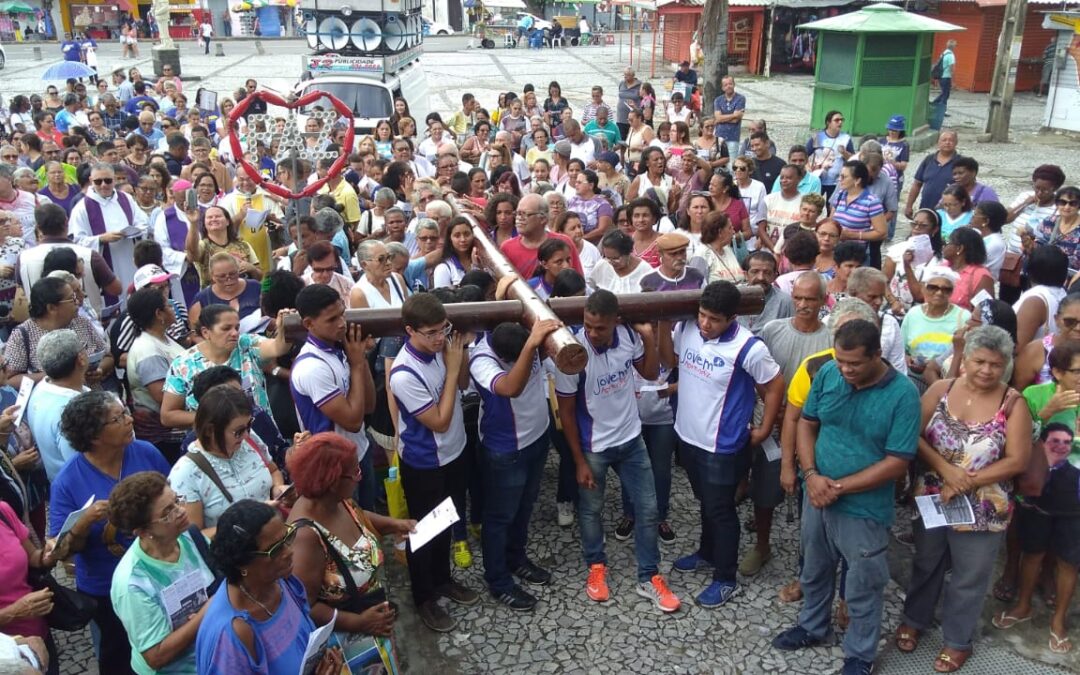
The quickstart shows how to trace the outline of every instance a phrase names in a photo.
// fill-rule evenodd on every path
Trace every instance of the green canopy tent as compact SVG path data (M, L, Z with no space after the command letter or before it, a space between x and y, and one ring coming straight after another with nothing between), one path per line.
M856 135L883 132L890 117L902 113L908 120L908 132L927 121L934 33L961 31L963 27L902 10L896 6L882 3L870 5L858 11L799 25L800 29L819 31L820 35L816 65L811 127L820 127L828 110L839 110L845 115L847 132Z
M0 13L15 14L35 14L35 9L21 2L10 0L4 2L0 2Z

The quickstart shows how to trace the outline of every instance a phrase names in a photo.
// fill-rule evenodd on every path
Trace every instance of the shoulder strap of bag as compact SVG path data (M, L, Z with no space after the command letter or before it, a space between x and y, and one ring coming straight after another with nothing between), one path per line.
M35 372L32 367L31 362L31 351L29 345L29 337L28 332L24 325L20 324L15 328L19 332L23 342L26 359L27 369L27 373Z
M220 491L229 503L233 503L234 500L231 494L225 487L222 481L205 456L197 452L188 452L185 456L197 466L214 484Z
M345 584L349 598L354 598L358 597L358 590L348 565L333 545L328 539L323 529L310 519L304 518L300 518L293 522L299 527L309 527L315 531L320 538L324 552L334 563Z

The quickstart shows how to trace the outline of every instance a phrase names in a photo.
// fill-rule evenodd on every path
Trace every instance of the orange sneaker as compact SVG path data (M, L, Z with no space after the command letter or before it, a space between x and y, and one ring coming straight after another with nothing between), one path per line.
M659 609L664 612L673 612L678 610L682 604L677 597L668 587L665 580L661 575L657 574L652 577L650 581L637 585L637 593L642 596L652 600Z
M588 597L592 600L598 602L606 602L609 598L609 590L606 581L606 566L602 563L597 563L590 566L586 589Z

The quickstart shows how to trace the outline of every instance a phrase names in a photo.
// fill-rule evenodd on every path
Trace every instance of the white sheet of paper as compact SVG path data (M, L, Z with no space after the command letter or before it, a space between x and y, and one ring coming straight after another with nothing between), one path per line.
M971 298L970 302L973 307L980 306L983 302L990 301L994 299L985 289L981 289L976 295Z
M26 406L36 382L31 377L23 377L14 405L19 407L14 422L14 428L18 428L23 417Z
M914 266L924 265L933 259L934 254L929 234L920 234L909 238L913 246L914 256Z
M416 551L442 532L459 520L459 516L451 498L447 498L419 521L416 525L414 532L409 535L412 551Z
M964 495L958 495L947 503L942 503L940 494L916 496L916 504L923 521L924 527L928 529L945 526L962 525L969 525L975 522L974 514L969 499Z
M656 392L666 390L669 385L667 383L655 384L651 383L647 383L640 386L638 390L640 392Z
M264 328L270 323L270 317L264 317L260 310L256 310L240 320L238 328L241 333L261 333Z
M761 445L766 457L769 462L777 461L781 459L782 453L780 446L771 435L764 440Z
M61 538L68 532L69 532L82 516L95 501L96 495L91 495L84 505L81 508L70 513L65 520L57 536L57 541Z
M322 657L323 652L329 640L332 635L337 616L337 611L335 610L331 620L323 626L318 628L310 633L308 643L304 655L299 673L299 675L311 675L315 670Z
M161 598L174 631L184 625L190 617L196 613L208 599L207 593L202 573L197 569L184 575L161 591Z
M253 231L258 230L262 225L266 219L269 213L267 210L260 210L249 207L246 213L245 222L246 226Z

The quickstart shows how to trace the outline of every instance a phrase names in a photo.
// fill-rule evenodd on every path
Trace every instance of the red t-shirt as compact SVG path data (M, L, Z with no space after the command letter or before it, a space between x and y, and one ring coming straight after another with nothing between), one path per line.
M501 246L501 251L524 279L532 278L538 268L538 248L531 249L523 246L520 235L504 242ZM568 244L571 252L571 264L578 273L583 274L583 270L576 247L570 238L560 233L546 232L546 238L554 238L563 240Z

